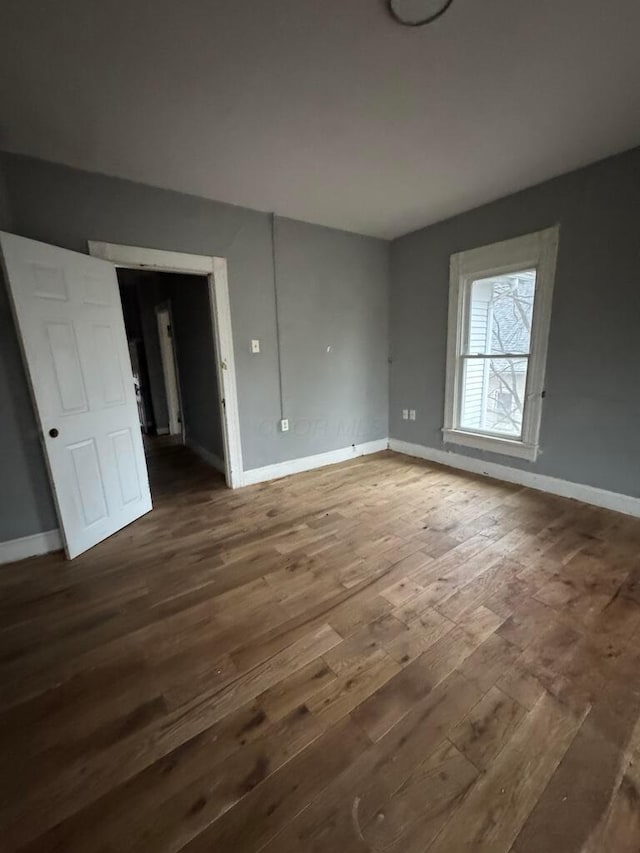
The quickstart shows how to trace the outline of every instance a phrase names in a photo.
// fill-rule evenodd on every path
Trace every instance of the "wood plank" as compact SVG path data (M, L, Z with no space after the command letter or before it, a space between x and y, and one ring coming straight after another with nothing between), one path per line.
M511 735L525 715L527 711L514 700L504 694L497 687L492 687L449 736L452 743L480 770L485 770L508 741Z
M237 849L247 853L260 849L321 792L332 780L361 754L368 744L366 737L348 720L333 727L310 747L268 778L265 784L254 787L235 807L227 812L184 847L185 853L199 853L204 851Z
M424 591L423 587L409 578L405 577L380 592L381 596L387 600L396 608L412 597Z
M602 825L595 830L583 849L585 853L597 853L604 850L619 853L637 853L640 834L640 760L637 758L628 765L614 794L608 810L602 821Z
M126 783L114 789L91 806L56 826L30 846L32 850L49 851L64 850L68 853L79 853L93 848L98 837L103 850L130 851L178 850L201 830L322 734L322 727L302 705L276 724L271 724L260 707L253 705L183 745Z
M279 720L291 711L303 704L308 699L320 691L336 679L336 674L328 665L323 658L319 657L306 666L285 677L262 693L257 697L256 702L272 720Z
M449 853L454 850L472 850L476 853L508 851L582 723L551 697L543 696L534 708L520 724L506 746L499 754L488 771L477 783L459 808L454 820L450 820L430 849L430 853ZM545 750L540 749L541 741L545 741ZM554 849L542 846L537 849Z
M477 778L478 770L446 739L428 758L417 766L405 782L380 806L375 815L361 830L364 839L370 850L384 850L393 853L422 853L452 816Z
M459 674L455 673L428 696L415 704L410 714L406 716L379 741L367 750L292 821L265 848L265 853L297 853L301 850L316 850L365 851L371 849L357 833L357 827L365 827L371 823L389 799L409 778L417 766L428 759L443 741L448 733L480 697L476 687ZM357 826L354 827L354 809L357 801Z
M401 670L400 665L384 653L380 655L376 655L364 661L356 668L345 671L333 682L307 700L307 705L311 712L326 725L336 722L352 711Z
M495 634L491 634L470 656L466 658L459 668L462 673L477 684L482 692L487 692L511 667L520 656L520 649Z
M525 708L530 711L545 692L543 685L517 660L498 681L496 686L504 693L512 698Z
M52 554L4 568L0 578L0 825L3 853L114 851L267 850L271 853L453 850L607 852L637 850L639 741L640 521L388 452L237 491L184 447L161 443L151 450L154 511L72 563Z
M381 688L369 699L362 703L353 715L354 720L362 727L373 740L378 740L410 710L413 704L425 696L467 658L501 623L501 619L481 606L464 627L458 626L435 643Z
M625 773L629 759L627 750L640 718L640 690L634 685L622 680L610 686L610 691L601 697L589 712L583 725L568 749L548 786L536 803L514 846L514 853L521 853L548 848L551 843L568 853L579 853L592 835L598 834L600 821L607 817L607 811L616 790L620 791L619 807L630 829L636 824L640 801L635 800L635 786L632 774ZM617 851L617 847L602 846L601 850ZM614 829L609 822L610 830L606 833L611 837Z
M38 831L42 832L99 798L112 787L125 781L185 741L237 710L264 690L281 679L283 672L288 666L301 667L340 641L340 637L328 626L323 626L297 642L271 660L251 671L227 687L223 692L200 697L189 707L181 708L165 719L160 717L139 731L132 733L125 729L122 736L95 754L88 752L64 767L64 771L46 778L27 795L0 810L0 822L6 825L8 836L29 841ZM142 739L142 747L133 748ZM35 772L41 767L36 763Z
M405 665L421 655L443 637L451 632L455 626L454 623L442 616L436 610L428 609L419 617L406 625L405 630L383 644L391 657L399 663Z

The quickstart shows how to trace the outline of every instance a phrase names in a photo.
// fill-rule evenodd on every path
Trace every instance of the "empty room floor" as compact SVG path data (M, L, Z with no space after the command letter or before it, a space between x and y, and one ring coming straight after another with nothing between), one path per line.
M387 453L236 491L183 448L170 447L150 459L156 509L144 518L71 563L56 554L1 568L0 576L1 834L3 851L249 853L395 851L558 853L638 851L640 833L640 520Z

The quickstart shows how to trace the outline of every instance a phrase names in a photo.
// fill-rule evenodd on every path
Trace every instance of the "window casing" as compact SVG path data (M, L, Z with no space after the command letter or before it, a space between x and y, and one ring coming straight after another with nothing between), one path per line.
M533 460L537 458L548 338L559 229L555 227L518 238L456 254L451 257L448 341L444 428L443 433L445 442Z

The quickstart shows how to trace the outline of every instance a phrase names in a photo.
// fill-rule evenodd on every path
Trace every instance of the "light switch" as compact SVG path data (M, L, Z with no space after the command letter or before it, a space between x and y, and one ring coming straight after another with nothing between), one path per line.
M285 432L289 430L289 424L288 419L284 418L280 420L280 427L282 432Z
M259 353L260 351L260 341L254 338L251 342L251 349L252 353Z
M409 413L409 417L411 421L415 421L416 419L416 411L417 410L411 409Z
M404 420L408 420L408 409L403 409L402 412L402 417Z

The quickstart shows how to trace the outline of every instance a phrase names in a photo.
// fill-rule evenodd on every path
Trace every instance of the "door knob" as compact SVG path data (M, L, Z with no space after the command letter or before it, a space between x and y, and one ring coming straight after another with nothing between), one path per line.
M54 428L53 428L49 430L49 436L53 438L56 438L59 434L59 433L58 429Z

